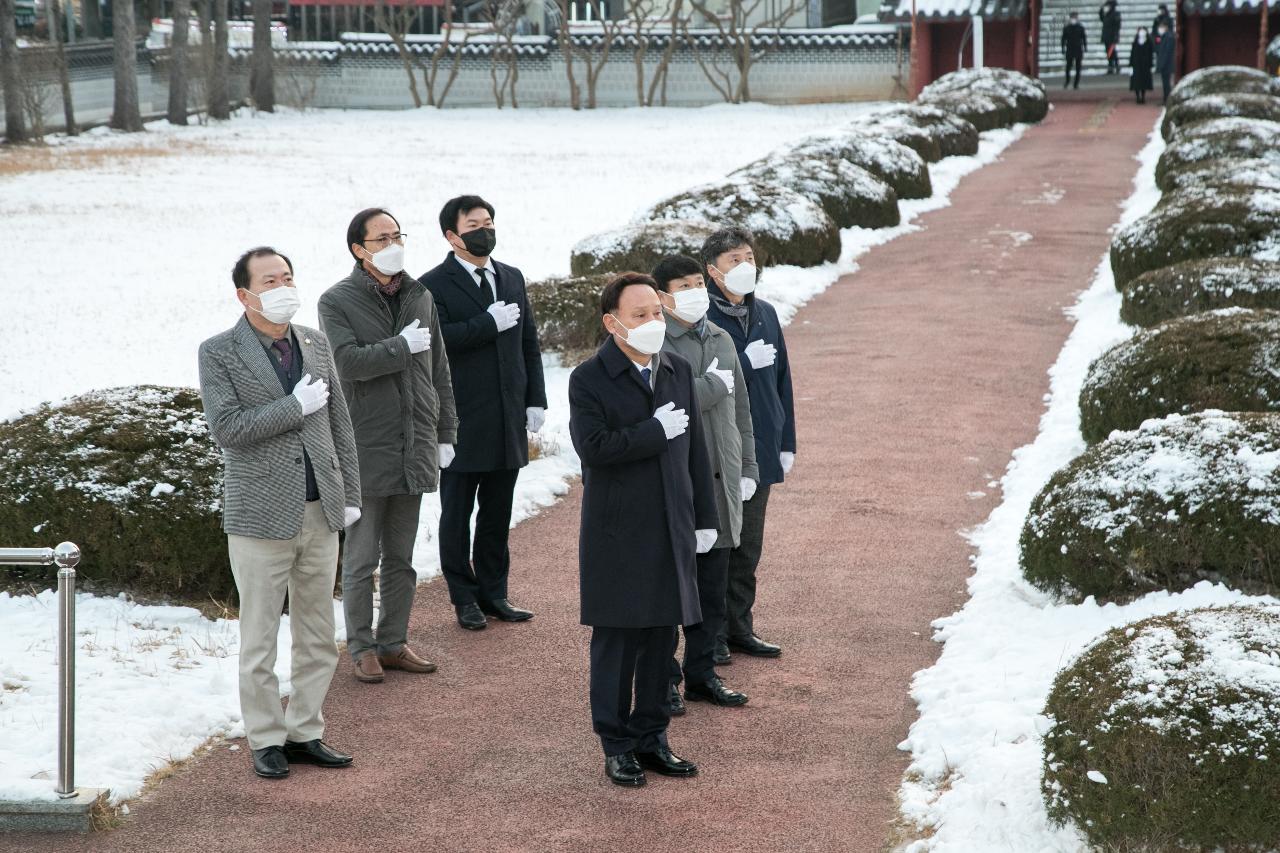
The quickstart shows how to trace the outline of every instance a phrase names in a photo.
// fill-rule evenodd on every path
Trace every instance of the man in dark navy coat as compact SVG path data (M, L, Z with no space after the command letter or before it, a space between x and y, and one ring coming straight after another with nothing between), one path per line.
M607 777L616 784L635 787L645 784L644 769L670 776L693 776L697 766L674 755L667 744L669 664L676 645L676 627L701 622L694 555L708 551L716 543L718 523L710 464L690 364L676 354L661 351L666 325L652 277L627 272L606 285L600 300L604 327L610 336L594 356L573 371L569 387L571 436L582 463L583 498L579 548L582 624L592 626L590 692L593 727L603 745Z
M478 196L461 196L446 203L440 214L440 228L452 250L443 263L419 278L434 298L452 374L459 424L455 458L441 473L439 544L442 570L460 626L476 631L487 626L486 614L508 622L526 621L534 615L508 601L509 561L508 536L518 470L528 464L528 431L541 430L547 404L538 335L520 270L490 258L496 242L493 207ZM478 499L479 506L473 547L470 521Z

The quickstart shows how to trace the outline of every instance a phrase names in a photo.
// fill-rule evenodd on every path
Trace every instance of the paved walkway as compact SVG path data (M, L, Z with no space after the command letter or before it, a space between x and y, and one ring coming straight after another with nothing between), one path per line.
M737 658L722 674L752 699L742 710L695 705L671 729L673 747L703 767L697 780L653 779L645 790L622 790L607 783L586 710L587 631L576 623L578 492L513 532L514 599L538 612L534 622L470 634L455 627L442 582L421 589L412 629L413 644L441 664L435 676L391 675L382 686L357 685L344 659L327 705L330 739L357 756L355 768L336 772L301 767L287 782L262 782L251 775L247 753L222 746L167 781L115 832L79 839L0 838L0 849L30 851L602 851L623 850L882 851L906 757L895 749L916 714L907 694L911 675L937 658L929 621L962 605L970 551L958 532L983 520L999 495L986 484L1003 472L1012 450L1034 438L1050 367L1070 330L1062 310L1087 283L1103 251L1156 112L1121 104L1063 103L994 164L964 179L950 207L923 217L924 230L872 250L857 272L806 306L787 332L797 383L800 451L793 477L771 500L757 621L761 634L786 648L778 662Z

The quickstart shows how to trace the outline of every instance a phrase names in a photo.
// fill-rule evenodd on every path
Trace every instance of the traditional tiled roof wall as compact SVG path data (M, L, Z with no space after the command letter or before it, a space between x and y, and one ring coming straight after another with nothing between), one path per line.
M917 17L934 20L963 19L975 15L991 20L1003 20L1023 17L1027 9L1027 0L916 0L915 9ZM880 20L893 21L909 20L912 13L912 0L882 0L879 13Z
M1226 14L1246 12L1258 12L1261 8L1262 0L1183 0L1183 10L1188 14L1199 15ZM1280 0L1269 0L1268 7L1273 11L1280 8Z

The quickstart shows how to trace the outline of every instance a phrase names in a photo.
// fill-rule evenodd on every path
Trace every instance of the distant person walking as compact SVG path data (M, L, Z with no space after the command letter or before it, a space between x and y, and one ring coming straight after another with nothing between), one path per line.
M1152 23L1151 32L1157 32L1162 23L1171 31L1174 29L1174 22L1166 4L1159 4L1158 11Z
M1122 16L1117 6L1116 0L1109 0L1099 9L1099 17L1102 24L1101 38L1106 52L1107 60L1107 75L1120 74L1120 67L1118 49L1122 26Z
M1176 49L1176 37L1172 29L1166 23L1162 22L1157 27L1154 42L1155 69L1161 75L1163 103L1167 103L1171 86L1171 79L1174 72Z
M1131 46L1129 60L1129 66L1131 70L1130 90L1134 92L1137 104L1144 104L1147 92L1153 88L1153 75L1152 71L1154 51L1152 42L1145 27L1139 27Z
M1072 69L1074 64L1075 74L1073 88L1078 89L1082 62L1087 45L1087 35L1084 27L1079 21L1078 13L1072 11L1068 25L1064 27L1061 38L1061 45L1066 61L1066 72L1063 88L1065 89L1072 84Z

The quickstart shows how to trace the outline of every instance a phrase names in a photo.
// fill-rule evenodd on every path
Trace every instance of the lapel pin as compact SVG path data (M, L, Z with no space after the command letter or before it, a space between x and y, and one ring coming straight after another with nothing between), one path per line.
M311 341L309 338L304 338L304 344L310 345Z

